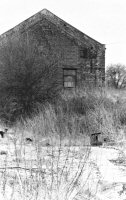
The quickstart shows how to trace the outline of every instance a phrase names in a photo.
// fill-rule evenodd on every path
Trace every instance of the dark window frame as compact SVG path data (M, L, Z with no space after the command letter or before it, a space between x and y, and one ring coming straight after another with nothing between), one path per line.
M79 50L79 57L85 59L89 58L88 57L88 49L85 47L80 47Z
M63 68L63 87L66 88L75 88L77 84L77 69L75 68L70 67L72 68ZM65 83L65 78L69 76L73 78L72 79L74 80L74 86L72 87L68 87L70 86L66 87L64 83ZM65 70L68 71L70 70L75 72L75 74L68 74L70 73L66 74L65 71Z

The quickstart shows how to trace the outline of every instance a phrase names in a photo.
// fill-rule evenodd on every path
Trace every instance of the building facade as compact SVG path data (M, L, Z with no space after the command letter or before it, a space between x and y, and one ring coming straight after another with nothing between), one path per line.
M60 80L61 87L68 88L72 88L83 85L87 84L100 85L104 84L105 78L105 45L93 39L72 26L61 19L49 11L45 9L26 20L10 30L0 36L0 46L4 45L8 37L14 38L20 34L28 35L32 35L35 41L38 48L39 53L46 57L46 55L51 56L53 53L53 56L58 63L59 70L59 74L61 81Z

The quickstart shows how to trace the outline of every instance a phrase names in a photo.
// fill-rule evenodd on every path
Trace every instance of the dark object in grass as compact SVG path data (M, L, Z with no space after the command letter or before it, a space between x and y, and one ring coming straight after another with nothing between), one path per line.
M109 137L105 137L104 140L104 142L110 142L110 138Z
M102 142L95 142L97 143L92 143L91 146L102 146Z
M91 134L91 136L90 140L91 146L101 146L102 145L102 141L100 141L100 137L101 133L99 132L97 133L95 133Z
M111 162L115 165L117 165L120 166L118 165L125 166L126 166L126 160L122 159L122 160L118 158L116 159L108 160Z
M3 130L5 131L0 131L1 138L4 138L4 136L7 132L8 129Z
M32 142L34 141L30 138L26 138L26 141L28 142Z
M7 155L7 152L3 150L4 151L0 151L0 155Z
M46 146L50 146L50 144L48 143L46 143Z

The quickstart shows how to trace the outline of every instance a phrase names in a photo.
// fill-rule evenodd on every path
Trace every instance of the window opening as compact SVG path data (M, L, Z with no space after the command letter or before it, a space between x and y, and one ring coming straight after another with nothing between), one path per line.
M66 69L67 68L63 69L63 86L66 88L72 88L76 87L77 75L77 69L70 69L72 68Z

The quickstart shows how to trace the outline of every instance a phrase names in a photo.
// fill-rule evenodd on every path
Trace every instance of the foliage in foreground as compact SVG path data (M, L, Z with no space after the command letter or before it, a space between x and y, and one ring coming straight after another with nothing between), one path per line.
M0 117L3 121L8 122L14 122L21 117L25 117L29 116L37 111L38 107L47 103L52 103L58 95L59 89L59 79L57 62L53 55L49 54L43 56L38 50L34 38L28 37L20 37L13 39L9 38L6 44L4 44L0 50L0 109Z
M12 147L6 156L6 160L0 162L3 164L3 173L1 173L1 191L5 198L9 200L19 198L17 199L35 200L53 200L53 199L57 200L92 199L96 197L101 185L101 175L98 167L94 160L90 160L90 146L86 146L91 133L95 131L100 131L117 141L119 137L117 131L118 127L123 127L125 123L122 125L120 115L118 112L122 106L121 114L125 113L123 105L121 102L113 102L104 91L100 92L96 90L93 92L88 90L78 91L67 94L67 92L62 94L60 99L57 103L57 105L48 105L44 111L32 116L32 118L27 118L23 123L17 122L17 141L15 138L9 142L9 147ZM24 144L24 138L28 137L28 134L32 134L33 144ZM48 139L49 146L44 143L44 139ZM8 187L10 191L10 197L8 194ZM78 104L78 109L73 107ZM81 108L85 110L81 113Z
M126 103L117 101L113 101L108 95L106 91L98 91L97 89L92 91L87 90L75 91L70 93L64 92L62 93L60 98L55 105L50 105L49 103L45 110L41 111L36 115L33 115L32 118L27 118L23 125L22 127L30 132L34 133L34 137L50 138L52 143L55 144L59 139L69 144L78 145L82 145L89 144L90 140L90 134L97 132L101 132L104 137L108 137L117 141L121 135L119 135L120 129L124 129L126 125Z

